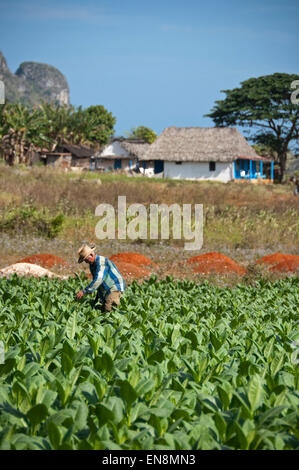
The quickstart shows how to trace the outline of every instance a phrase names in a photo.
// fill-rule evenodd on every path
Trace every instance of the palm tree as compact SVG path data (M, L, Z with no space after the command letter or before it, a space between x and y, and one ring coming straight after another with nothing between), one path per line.
M5 105L5 108L3 112L2 135L2 147L4 152L4 156L10 165L17 163L22 163L24 160L24 153L26 142L26 138L29 126L30 118L30 113L26 107L19 103L16 105Z
M31 150L36 147L40 147L49 146L50 142L46 135L47 123L43 118L39 111L35 108L31 110L19 102L18 104L6 104L1 114L1 152L7 162L11 165L19 163L30 163Z
M48 103L43 103L39 108L43 121L46 123L47 127L45 131L45 135L49 142L51 142L51 146L50 150L53 151L58 147L65 143L70 142L70 120L75 108L72 106L65 106L67 105L59 106L60 105L54 106Z
M112 131L110 127L116 119L101 106L92 107L85 110L84 111L80 105L77 109L73 106L59 105L54 106L45 102L31 109L21 104L8 104L1 107L0 118L0 150L6 161L11 165L18 163L30 163L31 150L38 148L45 148L50 151L54 151L65 144L83 144L91 146L104 139L107 140ZM105 122L105 118L111 120L110 126Z

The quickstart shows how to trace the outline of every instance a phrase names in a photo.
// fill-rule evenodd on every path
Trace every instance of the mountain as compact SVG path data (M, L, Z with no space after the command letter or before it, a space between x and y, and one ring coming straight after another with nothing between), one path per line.
M21 63L14 75L9 69L5 58L0 50L0 80L4 81L5 89L5 102L15 103L20 102L31 107L44 101L54 104L66 105L70 105L69 87L66 79L62 73L56 68L48 64L33 62L25 62Z

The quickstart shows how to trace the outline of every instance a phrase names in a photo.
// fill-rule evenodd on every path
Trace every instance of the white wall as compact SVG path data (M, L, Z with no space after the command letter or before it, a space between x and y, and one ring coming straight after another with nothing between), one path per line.
M114 163L115 159L102 158L98 158L97 161L97 168L102 167L105 169L112 168L113 171L114 169ZM130 166L130 159L121 159L121 169L124 170L129 170L135 168L136 164L136 159L131 159L131 169Z
M164 177L172 178L177 179L189 179L208 180L212 180L224 182L230 181L232 178L232 174L233 168L231 162L228 163L216 162L216 167L215 171L209 171L209 162L182 162L181 164L177 164L174 162L164 161Z
M135 168L137 159L135 158L130 158L129 153L121 146L119 142L115 141L110 144L106 145L100 155L99 160L98 166L103 166L101 167L107 168L112 167L114 170L114 160L106 158L100 159L101 156L105 157L110 156L116 159L120 156L126 156L129 158L121 158L122 170L130 170L130 159L131 161L131 169Z
M103 156L112 156L125 155L129 155L129 153L122 147L121 147L120 143L116 141L104 147L104 148L100 155Z

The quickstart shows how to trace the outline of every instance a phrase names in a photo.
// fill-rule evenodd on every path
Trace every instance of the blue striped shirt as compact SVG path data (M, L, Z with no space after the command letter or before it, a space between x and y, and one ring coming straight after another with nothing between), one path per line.
M90 264L90 271L93 277L92 282L83 290L84 294L88 293L88 294L98 290L98 294L103 298L108 294L113 291L125 291L125 283L123 278L121 274L113 262L107 258L103 256L96 255L94 263Z

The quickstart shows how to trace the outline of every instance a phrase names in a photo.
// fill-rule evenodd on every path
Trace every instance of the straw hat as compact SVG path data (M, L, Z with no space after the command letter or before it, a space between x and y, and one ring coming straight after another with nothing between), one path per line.
M78 263L82 263L88 256L95 253L95 247L94 245L90 246L86 245L82 245L78 251L79 259L78 258Z

